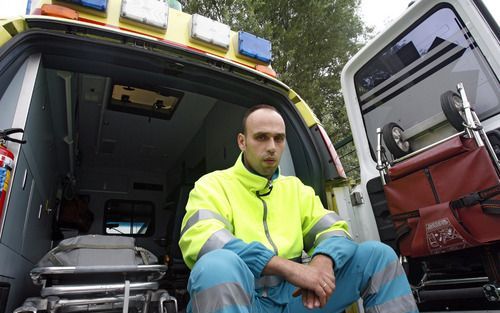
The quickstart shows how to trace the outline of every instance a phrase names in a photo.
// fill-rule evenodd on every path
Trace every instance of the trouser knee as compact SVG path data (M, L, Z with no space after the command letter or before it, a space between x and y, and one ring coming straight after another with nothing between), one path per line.
M394 250L389 246L381 242L375 241L367 241L360 244L358 248L362 255L363 254L369 255L373 258L386 261L393 260L397 259L397 256Z
M359 248L361 253L365 259L364 278L366 282L362 288L361 296L364 300L365 312L369 313L376 312L385 312L392 308L397 307L400 312L418 312L407 278L395 252L391 247L382 243L374 241L371 241L360 244Z
M195 313L218 312L230 313L239 312L249 312L252 300L252 292L254 288L254 277L248 267L238 255L228 250L220 249L208 253L199 259L194 266L189 279L188 286L188 290L191 296L191 301L186 312Z
M206 288L220 283L231 282L241 282L249 280L249 275L253 277L253 276L245 263L238 255L231 251L223 249L220 249L209 252L198 260L193 268L190 276L188 289L192 290L193 289Z

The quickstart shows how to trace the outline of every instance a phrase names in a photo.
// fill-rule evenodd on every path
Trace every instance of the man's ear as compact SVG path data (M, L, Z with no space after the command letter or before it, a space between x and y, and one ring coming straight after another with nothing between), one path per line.
M237 140L238 145L240 149L240 150L244 152L246 150L246 146L245 135L242 133L238 133Z

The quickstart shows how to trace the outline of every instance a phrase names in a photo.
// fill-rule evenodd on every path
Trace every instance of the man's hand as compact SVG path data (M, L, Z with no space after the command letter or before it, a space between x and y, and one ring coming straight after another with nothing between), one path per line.
M322 275L321 281L324 281L321 285L321 289L311 289L307 289L300 286L293 294L295 296L302 294L302 299L304 306L310 309L321 307L325 306L331 296L335 290L336 286L335 282L335 278L333 270L333 263L331 259L327 256L321 255L316 255L311 261L308 266L316 269L320 271Z
M302 293L302 297L304 306L311 309L324 306L335 289L335 279L333 271L333 262L329 257L322 255L316 255L308 265L299 264L279 257L273 257L269 262L264 269L263 274L270 275L279 275L283 277L289 282L299 288L294 294L298 295Z

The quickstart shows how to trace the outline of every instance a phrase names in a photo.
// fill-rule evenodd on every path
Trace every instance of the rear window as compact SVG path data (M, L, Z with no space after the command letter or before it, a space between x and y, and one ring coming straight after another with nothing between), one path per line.
M376 143L376 128L381 127L390 122L396 122L407 131L413 128L413 135L446 121L440 105L440 95L448 90L456 90L457 82L463 82L469 100L474 106L480 118L484 119L498 113L500 109L500 86L498 80L469 31L451 6L440 4L364 65L355 75L355 86L373 156Z
M160 90L149 90L135 87L119 85L114 85L110 102L108 108L115 111L123 112L168 120L170 120L174 112L183 96L182 92L166 88L157 88Z
M105 208L104 225L106 234L118 235L147 236L151 235L154 231L154 206L152 202L142 201L138 201L115 199L106 201Z

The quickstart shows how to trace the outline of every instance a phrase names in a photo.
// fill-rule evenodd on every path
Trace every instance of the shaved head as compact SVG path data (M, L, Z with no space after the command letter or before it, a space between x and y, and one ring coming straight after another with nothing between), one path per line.
M245 135L246 134L247 124L246 126L247 122L248 116L252 114L254 112L261 109L267 109L275 112L279 114L279 113L275 107L265 104L258 104L248 109L245 113L242 120L242 131Z
M259 105L248 110L243 120L243 133L238 134L238 144L240 149L243 153L245 166L262 176L269 178L274 174L279 164L286 143L285 124L283 118L274 107L266 105Z

